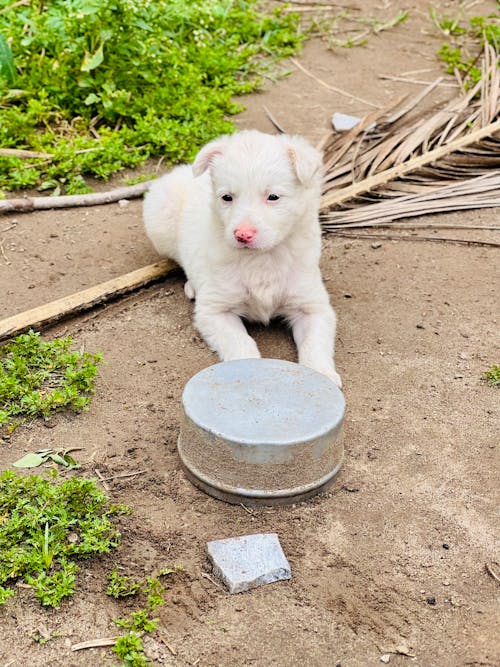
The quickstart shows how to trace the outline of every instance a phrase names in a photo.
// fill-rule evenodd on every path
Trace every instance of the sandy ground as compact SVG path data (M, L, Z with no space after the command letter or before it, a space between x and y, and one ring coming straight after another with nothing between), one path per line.
M117 664L108 648L71 653L72 643L117 634L112 620L134 609L133 603L114 602L105 595L107 574L115 563L140 577L166 565L181 564L186 570L173 578L158 630L145 640L148 654L155 664L204 667L269 666L351 667L377 665L386 653L392 665L451 666L500 665L498 583L485 569L486 563L500 573L498 550L498 391L483 382L484 371L499 360L498 333L500 263L497 249L449 244L386 241L375 249L369 240L351 240L325 236L322 269L338 318L337 364L343 378L348 409L344 433L345 463L329 493L295 506L251 510L218 502L193 488L183 476L176 450L182 388L193 374L215 361L191 325L191 304L185 300L180 276L49 330L47 336L70 334L89 351L102 350L105 358L91 410L81 415L60 414L47 425L39 422L20 428L0 446L0 466L7 469L21 454L45 447L81 447L82 473L110 475L141 471L139 475L108 482L111 498L134 507L134 516L121 519L122 544L114 554L83 564L75 597L56 610L43 610L24 587L1 610L0 665L8 667L55 665L86 666ZM4 253L0 260L0 316L4 317L138 268L157 259L142 231L140 200L122 209L119 205L2 217L0 235ZM317 40L307 45L299 61L322 81L378 104L417 87L377 77L425 69L414 76L430 81L440 72L434 54L442 39L431 26L426 2L345 2L360 5L366 14L393 15L401 8L412 9L408 22L370 39L365 47L331 53ZM273 131L262 107L266 105L287 130L320 139L334 110L363 114L369 107L332 92L291 65L292 74L246 100L249 109L237 118L238 126ZM292 568L293 579L233 597L210 582L204 547L209 540L259 532L277 532ZM265 357L295 359L289 332L275 325L251 328ZM425 219L450 223L498 224L498 209ZM42 647L31 638L37 629L60 634ZM491 1L474 6L475 13L496 7ZM454 91L442 87L434 99L438 102ZM451 13L459 3L450 2L439 5ZM493 240L493 232L479 232L474 237ZM469 239L471 231L450 232Z

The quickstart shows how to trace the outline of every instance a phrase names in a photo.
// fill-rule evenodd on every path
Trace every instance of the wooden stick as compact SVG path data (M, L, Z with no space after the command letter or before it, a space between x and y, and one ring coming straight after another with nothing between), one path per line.
M118 637L110 637L106 638L103 638L85 641L80 643L74 644L71 646L71 650L74 651L91 648L95 648L115 645Z
M12 316L0 321L0 340L11 337L31 328L39 328L56 322L64 317L76 314L116 297L138 289L159 280L176 271L179 267L173 261L165 259L84 290Z
M324 209L348 200L373 189L394 179L399 178L443 157L454 151L456 151L493 134L500 130L500 119L492 123L455 140L423 154L371 176L359 182L335 192L329 193L322 198L320 208Z
M126 186L105 192L101 192L79 195L68 195L56 197L44 197L22 198L0 200L0 213L23 212L29 212L35 210L42 210L73 207L101 205L118 201L122 199L129 199L141 197L150 187L152 181L148 181L131 186Z
M30 158L40 158L49 159L53 157L53 154L41 152L27 150L21 149L8 148L0 149L0 156L5 157Z

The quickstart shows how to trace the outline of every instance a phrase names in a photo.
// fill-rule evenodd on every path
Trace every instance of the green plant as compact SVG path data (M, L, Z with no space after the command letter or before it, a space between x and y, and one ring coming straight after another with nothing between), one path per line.
M118 638L113 648L113 652L127 665L131 667L145 667L149 664L144 651L142 639L136 632L132 631Z
M34 588L37 597L43 605L57 606L62 599L73 594L75 587L75 576L78 569L75 560L79 558L88 558L97 553L106 553L119 545L120 535L110 519L113 513L111 507L107 507L107 498L93 480L75 477L61 482L55 474L51 480L37 475L20 476L11 471L5 471L0 476L0 603L4 603L14 592L6 584L20 579Z
M486 379L491 386L500 386L500 365L493 365L485 374Z
M37 185L43 188L64 187L67 192L85 191L84 175L106 178L116 171L144 163L148 157L162 156L167 164L192 159L198 147L218 134L234 131L228 117L243 109L232 98L256 89L274 61L296 52L302 41L297 15L280 10L265 11L257 0L87 0L40 0L28 3L0 0L0 33L5 37L0 44L0 146L40 152L42 158L0 157L0 188L15 189Z
M476 84L481 78L481 69L478 65L478 59L486 44L490 44L498 55L500 51L500 14L491 14L487 16L475 16L464 22L461 11L454 19L447 16L439 16L432 9L431 16L437 28L448 38L453 39L452 43L445 42L438 51L438 55L446 67L446 72L450 74L457 74L464 78L466 87ZM497 4L500 11L500 1Z
M117 599L135 595L141 591L143 586L142 582L135 580L128 576L119 575L115 566L108 578L109 583L106 591L107 595Z
M144 580L135 580L128 576L118 575L116 566L108 577L109 583L106 593L115 598L125 597L141 593L147 596L145 608L132 612L128 617L114 620L114 624L129 631L120 637L113 648L114 653L128 665L139 667L148 664L141 638L143 634L152 632L158 627L159 619L152 616L154 611L165 603L164 597L166 589L160 578L182 570L181 567L161 569L156 576L149 576Z
M55 411L68 407L76 411L88 409L94 388L94 383L97 372L97 364L102 358L102 354L92 354L85 352L71 352L70 347L74 341L69 337L45 342L38 333L31 331L18 337L0 348L0 426L8 424L15 418L49 416Z
M361 17L355 15L347 9L332 11L332 6L328 5L322 10L320 5L312 18L308 29L309 33L319 35L331 49L340 48L350 48L363 45L367 43L371 35L375 35L392 28L404 22L409 16L409 11L401 11L391 18L383 20L372 16L368 17ZM342 33L347 33L346 37L338 37Z

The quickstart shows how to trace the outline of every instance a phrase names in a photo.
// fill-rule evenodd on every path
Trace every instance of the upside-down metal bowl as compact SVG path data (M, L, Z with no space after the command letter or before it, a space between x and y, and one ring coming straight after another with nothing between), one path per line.
M343 393L326 376L299 364L273 359L246 359L215 364L201 371L188 381L183 393L184 418L178 440L178 451L186 476L196 487L221 500L249 505L269 505L293 503L310 497L325 490L338 472L343 458L343 447L340 437L345 408Z

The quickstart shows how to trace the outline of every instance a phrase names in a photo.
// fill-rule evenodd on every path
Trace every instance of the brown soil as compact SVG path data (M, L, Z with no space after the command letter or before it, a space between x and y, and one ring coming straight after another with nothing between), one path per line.
M495 510L498 505L498 392L482 380L485 370L498 360L498 250L450 244L385 241L376 249L369 240L324 239L323 273L338 315L337 364L343 378L348 410L344 434L345 464L328 494L292 507L247 509L216 501L194 488L183 476L176 450L182 387L193 374L215 361L191 325L191 305L184 297L182 279L178 276L123 300L52 328L47 336L70 334L85 350L103 350L105 359L91 411L80 415L65 414L19 428L0 448L0 468L7 468L24 453L45 447L81 447L82 474L93 475L96 468L105 476L140 471L137 476L108 482L110 497L134 507L133 517L121 519L122 543L116 553L81 565L76 596L56 610L43 610L24 587L1 610L0 665L19 666L117 664L108 648L71 652L72 643L117 634L112 620L134 609L133 603L116 602L105 596L106 576L116 562L138 577L175 563L186 569L171 579L167 604L160 611L160 629L145 640L148 654L155 664L208 667L309 665L319 667L379 665L382 654L390 654L390 664L432 666L499 665L497 582L485 569L487 562L500 575ZM4 317L148 264L156 259L142 230L140 201L122 209L118 205L4 217L0 223L2 297L0 316ZM411 8L410 19L398 27L371 38L366 46L332 53L319 41L308 43L299 61L323 81L379 104L420 86L377 78L379 74L398 76L408 71L425 70L410 76L430 81L440 72L434 53L442 40L429 21L427 2L343 2L363 6L363 15L393 16L400 8ZM249 109L236 119L239 126L273 131L262 109L265 104L288 131L320 139L334 110L360 114L369 108L332 92L290 65L292 74L245 100ZM277 532L292 567L293 579L230 597L207 578L206 541L257 532ZM252 328L264 356L295 359L290 336L278 325ZM427 222L498 224L498 210L487 210L430 217ZM43 646L32 640L36 629L60 634ZM476 4L472 11L495 10L495 1ZM441 1L441 8L453 13L458 3ZM440 87L435 102L455 91ZM474 232L476 238L493 239L493 232ZM439 232L469 238L473 232Z

